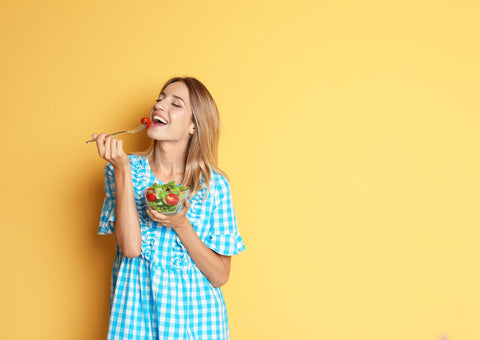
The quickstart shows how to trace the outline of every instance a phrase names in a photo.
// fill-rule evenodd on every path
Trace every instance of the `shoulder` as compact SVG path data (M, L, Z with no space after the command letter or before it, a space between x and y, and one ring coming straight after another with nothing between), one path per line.
M219 198L230 194L230 184L228 179L223 175L213 170L211 170L211 177L209 185L210 189L210 190L214 196L215 197L219 197Z

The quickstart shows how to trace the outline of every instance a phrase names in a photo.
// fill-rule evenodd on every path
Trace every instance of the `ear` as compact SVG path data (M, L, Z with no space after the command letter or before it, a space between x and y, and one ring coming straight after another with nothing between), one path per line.
M195 124L192 122L189 128L189 134L192 135L195 133Z

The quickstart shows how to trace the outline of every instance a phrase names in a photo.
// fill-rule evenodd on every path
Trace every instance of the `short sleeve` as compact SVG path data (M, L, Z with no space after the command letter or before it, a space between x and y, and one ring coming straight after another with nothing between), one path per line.
M100 235L105 235L113 233L114 229L114 224L116 212L116 194L114 174L114 170L112 165L109 163L105 166L104 175L104 182L105 196L102 210L100 218L98 233Z
M215 184L215 199L212 213L211 213L209 222L210 226L210 232L206 240L206 245L217 253L224 255L235 255L245 250L245 247L242 239L238 231L237 220L232 200L229 182L222 176L218 175L218 179Z

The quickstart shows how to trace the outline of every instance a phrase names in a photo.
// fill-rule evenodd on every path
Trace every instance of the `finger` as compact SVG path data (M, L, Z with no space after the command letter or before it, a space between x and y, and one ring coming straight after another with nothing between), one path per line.
M101 135L97 135L96 140L97 149L99 154L101 158L104 158L105 150L105 144L104 142L105 136L108 134L104 133L99 134Z
M93 139L96 139L98 135L99 134L92 133L91 135Z
M147 207L146 210L148 216L153 220L157 222L159 222L157 217L155 215L156 212L153 210Z
M106 136L105 141L105 159L109 161L111 160L111 144L112 137L110 136Z
M159 220L159 222L164 220L165 215L161 214L161 213L154 210L151 210L151 213L158 222Z
M121 139L117 139L117 156L118 156L122 155L124 151L123 150L123 140Z
M186 199L184 199L183 204L182 211L181 209L180 214L182 214L186 215L186 214L188 211L191 205L189 201Z
M111 156L110 154L112 160L116 158L117 156L117 139L115 138L111 138L110 142L111 150L110 149L111 154Z
M147 206L146 211L147 215L152 219L153 219L153 217L151 213L151 209L148 207Z
M99 134L93 134L91 135L96 135L97 142L104 142L104 140L107 135L107 133L101 133Z
M153 215L153 211L151 209L147 208L147 214L153 221L158 222L157 218Z
M112 153L112 158L119 157L121 156L123 151L122 146L122 140L117 138L114 138L113 142L112 140L112 149L113 155Z

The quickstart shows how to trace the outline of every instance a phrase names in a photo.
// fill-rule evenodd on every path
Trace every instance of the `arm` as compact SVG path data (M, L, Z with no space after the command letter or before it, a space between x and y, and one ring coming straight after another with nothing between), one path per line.
M122 141L114 138L105 134L98 135L95 134L91 136L97 139L97 147L100 157L111 163L114 169L115 184L116 190L116 212L114 233L116 242L123 254L128 257L139 257L141 250L141 230L133 192L133 183L128 155L123 150Z
M147 213L153 220L158 222L165 226L173 228L192 259L200 270L210 282L213 287L219 287L223 285L228 281L230 270L231 256L225 256L217 253L205 245L198 236L186 216L186 214L190 206L189 200L185 200L184 206L181 212L176 215L165 215L151 210L147 208Z

